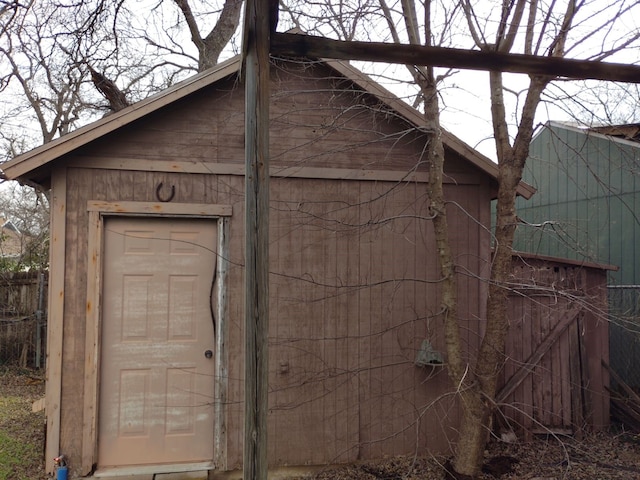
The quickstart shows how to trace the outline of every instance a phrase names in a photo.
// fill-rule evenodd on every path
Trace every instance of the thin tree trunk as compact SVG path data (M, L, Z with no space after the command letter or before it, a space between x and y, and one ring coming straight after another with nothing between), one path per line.
M421 92L424 98L426 127L430 137L426 152L429 163L429 181L427 186L430 203L430 210L434 226L437 254L439 259L442 279L441 284L442 306L445 329L445 339L447 350L449 374L455 384L461 384L465 378L465 365L458 323L457 309L458 305L457 294L457 283L446 212L446 204L443 185L444 165L445 155L439 118L440 114L437 87L432 67L427 67L423 70L424 76L419 76ZM425 5L425 44L430 45L430 1L426 0Z
M427 75L418 75L425 106L425 120L430 136L427 152L429 163L429 178L428 189L438 257L440 262L442 306L449 376L459 393L463 418L453 468L458 479L473 478L479 471L485 444L485 440L483 427L486 422L487 410L484 404L477 384L465 358L460 333L458 311L457 282L446 211L446 202L443 185L444 165L444 148L439 120L439 107L437 87L432 67L427 67L422 71ZM425 4L425 44L430 45L431 27L430 4L428 0Z
M453 466L458 478L475 478L480 472L484 449L488 435L489 421L494 410L498 375L504 362L505 341L508 331L507 307L508 295L507 281L511 272L512 249L517 220L515 205L517 187L522 177L523 170L529 151L529 146L533 133L533 123L536 108L540 100L540 96L549 79L545 77L532 77L517 136L512 147L510 143L504 119L504 105L502 97L502 77L500 72L491 72L491 88L492 110L499 165L494 254L492 263L486 312L486 328L479 351L474 376L477 382L467 391L461 394L463 416L460 428L460 437Z
M439 105L436 85L432 68L427 68L427 79L421 82L421 89L425 104L425 119L430 138L427 150L430 176L428 191L435 235L437 253L440 263L442 281L440 282L442 298L441 302L444 320L446 350L449 376L459 392L463 417L454 465L454 471L471 477L479 472L477 466L481 463L485 442L482 428L486 414L481 395L465 360L460 334L458 312L457 282L454 259L452 254L443 184L444 162L444 149L439 121Z

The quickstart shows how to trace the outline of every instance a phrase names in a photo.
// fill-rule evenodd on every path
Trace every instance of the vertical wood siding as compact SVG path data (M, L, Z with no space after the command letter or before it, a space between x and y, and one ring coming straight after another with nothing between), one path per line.
M444 348L437 287L438 271L427 207L425 185L417 183L331 181L316 179L276 179L272 180L271 222L270 436L270 462L280 465L315 464L410 453L416 448L440 451L449 449L457 414L446 372L441 368L420 368L413 365L419 347L425 337L441 352ZM176 198L182 202L201 203L212 200L234 206L230 224L229 323L228 467L240 467L242 449L242 351L243 179L239 176L218 176L215 183L210 176L73 168L68 170L68 210L67 249L66 310L62 404L62 452L81 452L77 411L83 400L79 394L84 362L84 325L86 253L87 200L154 201L156 184L177 185ZM463 270L477 269L477 263L487 260L479 249L483 229L469 215L476 216L483 207L476 199L489 191L485 187L449 187L448 196L459 206L451 210L457 258ZM479 292L483 289L481 280L472 276L461 282L461 318L470 345L477 345Z

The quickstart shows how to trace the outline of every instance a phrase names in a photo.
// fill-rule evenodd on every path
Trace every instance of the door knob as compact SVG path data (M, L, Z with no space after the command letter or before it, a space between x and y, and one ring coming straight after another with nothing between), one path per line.
M204 352L204 356L208 359L211 359L213 355L213 352L211 350L207 350Z

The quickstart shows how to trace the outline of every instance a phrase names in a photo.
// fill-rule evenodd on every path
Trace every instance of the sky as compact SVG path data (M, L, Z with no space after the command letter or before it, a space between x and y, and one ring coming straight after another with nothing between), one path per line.
M449 86L441 91L440 105L441 109L441 126L495 162L496 156L492 124L490 116L490 102L489 73L483 71L459 70L450 78ZM390 79L407 78L406 68L402 65L373 64L358 64L358 67L370 74L394 94L412 104L414 89L408 89L406 85ZM561 108L551 103L540 103L536 116L536 125L542 125L549 120L575 122L574 118ZM519 92L520 100L524 99L529 78L525 75L506 73L505 80L514 92ZM504 99L508 104L508 111L513 113L508 120L512 125L511 132L515 133L514 127L518 120L512 115L517 109L517 96L507 92ZM436 69L437 72L444 73L444 69Z
M460 70L446 79L446 88L441 89L441 123L443 127L490 158L495 159L495 147L493 143L490 115L488 72ZM193 56L198 56L186 29L172 29L180 16L172 2L160 2L156 0L126 0L133 12L149 12L152 6L158 5L161 10L161 22L149 27L146 16L141 15L137 24L142 32L146 28L149 35L156 33L160 35L165 33L178 45ZM360 64L353 62L367 73L377 73L375 79L397 95L412 104L411 90L405 85L391 80L409 78L406 68L402 65ZM564 109L555 103L541 103L537 112L536 123L541 124L548 120L575 121L568 111L576 108ZM632 11L617 20L619 25L601 35L605 39L618 37L621 29L623 35L640 30L640 16ZM457 37L450 39L452 46L459 48L470 48L473 43L465 29L464 20L458 12L453 29ZM511 92L519 92L521 101L528 83L525 75L505 74ZM628 102L630 111L640 111L637 107L637 95L627 95L621 99L614 96L607 100L607 105L622 105ZM606 4L640 3L636 0L616 0L612 3L599 0L581 0L594 12ZM197 12L203 34L214 25L215 15L209 15L205 9ZM474 2L475 9L485 8L481 15L489 19L499 3L488 0ZM376 30L369 35L372 40L390 41L387 23L378 23ZM599 47L596 37L590 37L587 42L579 43L579 47L573 54L579 58L588 56L590 43ZM615 57L614 61L630 63L638 61L639 53L637 49L621 57ZM224 54L227 58L237 53L240 42L239 33ZM518 97L507 92L505 96L510 111L517 112ZM38 130L16 119L17 123L14 127L33 134L37 137ZM482 26L490 37L494 25L488 20ZM282 21L282 11L279 31L283 31L292 26ZM11 106L4 100L0 105L0 113ZM391 7L398 9L400 4L392 0L386 0ZM200 4L193 2L193 9L202 8L208 2L204 1ZM507 119L512 126L516 125L517 119L513 116ZM628 119L630 115L619 115L618 119ZM8 90L4 90L2 99L7 99ZM6 126L12 123L4 114ZM610 85L600 92L609 93ZM560 5L568 0L555 0ZM582 87L565 86L570 90ZM600 21L597 17L591 20L587 14L589 21ZM438 69L436 73L445 73L444 69ZM444 1L444 5L456 3ZM584 115L583 120L589 121Z

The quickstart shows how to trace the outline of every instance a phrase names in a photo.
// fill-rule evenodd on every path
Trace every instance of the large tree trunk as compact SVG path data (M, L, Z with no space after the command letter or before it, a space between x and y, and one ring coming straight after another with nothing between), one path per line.
M181 10L190 32L192 41L198 50L198 71L203 71L216 65L222 51L229 41L237 29L243 4L243 0L225 0L220 16L215 26L206 37L202 37L190 5L189 0L173 0Z

